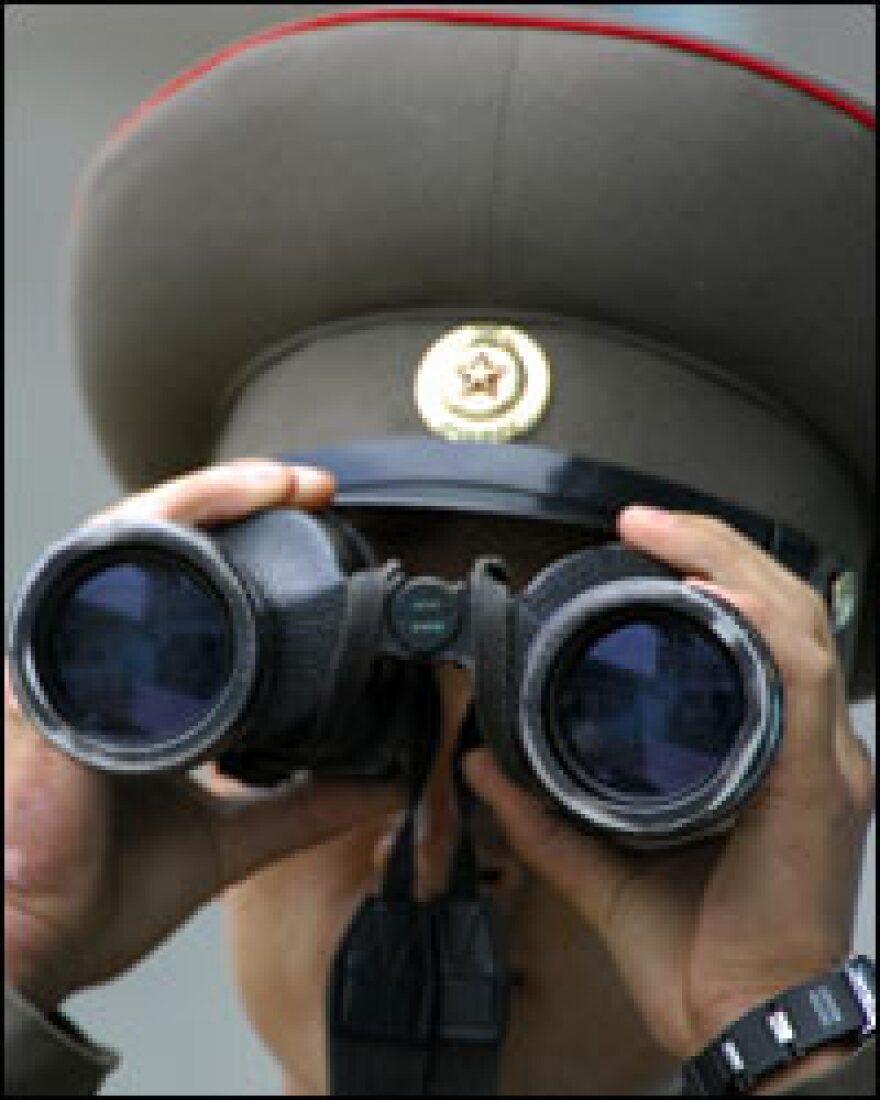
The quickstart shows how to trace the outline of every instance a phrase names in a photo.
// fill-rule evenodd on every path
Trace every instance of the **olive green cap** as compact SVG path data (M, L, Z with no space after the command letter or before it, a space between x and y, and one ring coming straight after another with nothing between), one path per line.
M874 111L809 78L714 44L635 27L510 12L472 9L359 9L277 27L229 47L157 91L111 135L89 166L77 199L70 286L76 368L99 441L124 486L134 489L221 456L288 451L364 439L438 434L419 402L418 370L430 348L460 326L521 331L539 347L548 364L549 392L507 441L550 448L665 477L778 519L853 563L863 591L874 544ZM873 690L870 615L863 630L857 693ZM491 386L491 349L481 384Z

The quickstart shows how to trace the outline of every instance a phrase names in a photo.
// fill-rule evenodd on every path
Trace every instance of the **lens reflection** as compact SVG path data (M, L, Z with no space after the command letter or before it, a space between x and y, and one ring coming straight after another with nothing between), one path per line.
M743 697L736 662L713 636L692 620L676 615L645 617L623 623L597 637L576 642L563 657L550 722L562 759L583 779L624 796L674 796L705 781L719 766L733 746L743 715Z
M52 703L70 725L91 733L126 734L157 742L178 736L206 716L225 690L232 671L232 648L226 613L219 597L178 564L166 562L116 564L108 567L78 583L60 604L47 631L45 676L55 693Z

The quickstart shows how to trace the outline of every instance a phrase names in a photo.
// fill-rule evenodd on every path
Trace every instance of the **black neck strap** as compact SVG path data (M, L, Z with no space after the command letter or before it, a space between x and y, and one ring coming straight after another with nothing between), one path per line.
M436 754L440 722L439 703L430 673L422 668L412 687L412 719L423 727L416 758L411 763L410 807L388 861L381 892L361 903L343 937L330 969L327 1008L328 1086L332 1095L491 1095L497 1092L499 1061L507 1026L508 990L506 958L501 923L490 901L479 896L477 863L469 824L470 793L461 778L461 754L478 742L472 708L463 725L452 761L462 826L446 892L424 903L415 898L415 811Z

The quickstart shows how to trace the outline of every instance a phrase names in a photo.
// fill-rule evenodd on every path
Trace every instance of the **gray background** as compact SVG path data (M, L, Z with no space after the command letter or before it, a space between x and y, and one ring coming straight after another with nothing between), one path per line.
M119 495L93 441L71 378L63 292L63 267L72 196L87 159L117 121L164 80L232 40L273 23L339 8L343 5L12 5L5 5L6 236L5 562L6 604L29 563L44 545ZM222 914L213 904L132 973L101 990L75 997L68 1006L72 1014L95 1038L124 1052L124 1062L104 1091L109 1095L238 1094L278 1093L279 1071L252 1033L237 1002L224 949ZM618 19L680 29L746 47L875 102L875 8L871 5L494 5ZM856 930L857 947L875 954L874 828L872 824ZM859 732L874 748L875 704L855 708Z

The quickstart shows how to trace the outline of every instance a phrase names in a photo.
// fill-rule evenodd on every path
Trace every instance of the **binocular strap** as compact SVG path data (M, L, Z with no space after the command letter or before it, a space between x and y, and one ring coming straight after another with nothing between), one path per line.
M506 1032L508 1008L507 964L501 924L490 900L478 896L478 871L468 817L472 796L461 780L460 755L477 742L472 707L462 727L454 758L455 785L459 803L461 830L445 894L424 902L415 899L414 813L433 758L436 739L413 780L409 809L389 859L381 893L367 898L355 912L330 967L327 1007L328 1084L331 1095L491 1095L497 1092L499 1059Z

